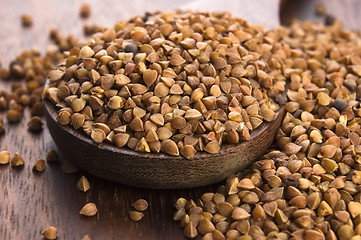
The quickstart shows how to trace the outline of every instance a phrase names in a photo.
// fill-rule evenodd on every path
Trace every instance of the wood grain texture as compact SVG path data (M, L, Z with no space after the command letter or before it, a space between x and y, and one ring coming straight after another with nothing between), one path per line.
M203 186L215 183L223 180L231 174L242 170L248 166L262 155L269 147L272 143L277 130L280 126L284 115L284 107L281 107L276 114L275 120L269 123L265 122L253 132L252 131L250 140L235 145L233 144L223 145L220 152L216 154L209 154L205 152L198 152L193 159L189 160L179 156L171 156L166 154L144 153L136 152L127 148L118 148L106 142L99 144L94 143L89 137L82 133L73 129L71 126L63 126L56 122L57 112L55 107L49 100L45 100L45 113L47 125L53 139L62 152L74 163L82 169L99 177L116 182L132 186L156 189L170 189L187 188Z
M76 188L76 183L83 173L78 173L67 175L61 172L60 164L48 165L46 171L40 174L34 174L31 169L36 160L40 158L45 158L47 151L55 146L47 129L40 134L32 134L27 131L26 124L30 117L29 111L25 111L25 118L18 124L6 124L6 134L0 137L0 150L8 150L12 155L16 152L21 153L25 161L24 169L14 169L9 166L0 166L0 240L41 239L40 231L53 224L59 231L58 240L80 240L86 233L93 239L176 239L184 239L182 230L176 222L172 221L173 209L173 204L178 197L196 198L206 191L215 190L218 185L185 190L152 190L129 187L104 180L85 174L91 184L91 189L86 193L79 192ZM48 29L56 27L63 34L71 33L82 39L82 24L96 22L101 25L110 26L119 19L125 19L133 15L142 13L144 9L151 11L158 9L156 4L164 3L170 9L176 7L167 0L151 1L133 0L131 7L129 2L110 0L99 1L93 0L88 1L92 7L92 14L89 20L80 20L78 16L78 10L82 1L62 0L64 1L14 0L10 1L0 0L0 58L5 66L18 54L25 49L36 47L43 51L49 43L48 38ZM338 17L342 17L356 23L360 22L361 15L353 16L350 20L348 9L360 9L361 1L329 1L329 9L335 9L339 12ZM150 205L143 219L137 223L131 222L128 216L130 204L139 198L143 198L149 201ZM89 218L82 217L77 213L86 202L93 202L97 204L100 213L96 216ZM34 18L34 26L28 29L22 29L19 16L24 13L31 14ZM278 9L277 1L266 1L253 1L260 3L271 12ZM244 6L239 2L236 8L228 2L222 7L232 10L234 15ZM10 90L10 83L0 82L0 89ZM273 17L278 15L273 13L269 17L264 16L263 21L273 21ZM248 11L248 16L259 13L257 7L252 11ZM190 0L176 1L186 7ZM308 7L309 11L313 12L313 8Z

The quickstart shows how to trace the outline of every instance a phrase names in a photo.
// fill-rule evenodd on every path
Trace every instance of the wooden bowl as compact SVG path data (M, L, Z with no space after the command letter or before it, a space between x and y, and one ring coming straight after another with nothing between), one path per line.
M262 123L261 126L251 133L251 140L234 145L222 145L221 150L218 154L210 154L203 152L196 154L193 160L186 159L181 156L174 157L162 153L158 154L152 153L140 153L127 148L119 148L107 143L96 144L87 136L83 133L74 129L70 126L63 126L57 123L56 119L57 113L56 107L48 100L44 100L46 121L51 135L56 144L66 157L79 167L88 172L99 177L109 180L132 186L157 189L172 189L197 187L207 185L218 182L225 179L229 175L240 171L248 166L262 155L269 147L272 143L276 132L280 126L284 113L284 106L277 111L275 120L269 123Z

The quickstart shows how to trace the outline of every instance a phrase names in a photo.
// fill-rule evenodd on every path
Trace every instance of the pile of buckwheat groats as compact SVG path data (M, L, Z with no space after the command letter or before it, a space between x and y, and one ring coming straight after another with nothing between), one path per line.
M177 200L174 220L179 221L186 237L193 238L199 234L208 239L361 239L361 148L360 144L361 52L361 36L357 33L343 29L338 21L329 26L308 22L295 22L289 27L266 30L225 13L182 12L178 11L135 17L127 22L118 22L114 27L95 34L89 44L79 43L74 39L62 37L54 31L52 35L59 46L41 58L37 51L26 51L12 63L9 70L1 68L0 76L26 78L26 89L14 82L11 93L0 92L0 109L7 109L7 121L20 121L23 107L30 105L34 115L40 115L42 85L48 75L51 85L45 88L43 95L60 108L58 119L59 123L81 129L96 142L109 141L119 147L127 146L137 151L160 152L192 158L197 151L218 152L222 142L237 143L248 138L249 132L265 121L272 121L279 105L285 105L286 114L276 136L274 147L248 169L228 177L225 185L220 185L216 193L204 193L201 198L194 201L181 198ZM287 100L278 94L285 90L287 84Z

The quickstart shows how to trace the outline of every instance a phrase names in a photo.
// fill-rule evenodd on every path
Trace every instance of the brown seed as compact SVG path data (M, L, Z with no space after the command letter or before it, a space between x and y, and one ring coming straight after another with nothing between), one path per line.
M304 239L307 240L321 240L325 239L325 237L323 233L319 231L310 229L307 229L304 234Z
M57 116L57 122L62 125L66 125L70 123L71 121L71 116L70 112L63 110L59 112Z
M185 61L179 54L173 54L170 59L170 64L174 66L179 66L185 63L186 63L186 59Z
M326 106L330 104L331 102L331 97L329 97L326 93L320 92L317 96L318 104L323 105L321 106Z
M327 216L333 214L333 211L329 204L325 201L322 201L319 205L318 209L317 210L317 215L323 217L323 216Z
M71 103L71 106L74 112L79 112L85 107L86 103L86 101L85 100L80 98L78 98L74 99Z
M341 196L337 189L333 188L329 188L324 194L324 200L333 208L335 207L337 202L341 199Z
M80 214L84 216L90 216L88 217L96 215L98 210L97 209L96 205L93 203L88 203L79 211L79 215Z
M171 140L167 139L169 140L166 140L162 141L161 146L161 150L166 153L172 156L179 156L179 150L175 142Z
M265 121L270 122L274 120L275 116L275 112L270 109L264 109L263 111L262 109L260 113L261 115Z
M170 95L171 94L179 95L184 93L184 92L179 84L175 84L173 85L172 85L169 91Z
M245 179L240 180L238 186L240 188L246 190L251 190L255 188L254 184L251 179L247 178L243 178Z
M224 202L224 199L223 201L217 204L217 208L219 213L224 216L226 217L230 216L235 208L229 203L228 202ZM241 211L242 210L237 210L237 212Z
M116 35L116 33L114 29L115 28L108 28L104 33L103 38L105 42L109 42L115 39Z
M85 46L81 48L79 54L79 58L89 58L93 56L95 52L94 52L93 48L92 50L89 46Z
M200 221L198 226L197 229L200 234L204 235L208 233L210 233L215 230L215 226L213 224L209 219L204 218L203 217Z
M167 96L169 92L169 88L163 83L161 82L157 84L154 89L154 95L160 98Z
M173 220L178 221L179 221L186 215L185 208L183 207L181 208L180 208L176 211L174 215Z
M85 176L83 176L78 180L77 185L78 190L82 191L83 192L87 192L90 188L90 184L88 180Z
M348 210L352 217L353 218L354 218L361 214L361 204L360 202L350 201L348 204Z
M176 129L181 129L185 127L186 127L186 120L182 117L177 117L173 118L171 122L171 126Z
M325 169L327 173L332 173L338 169L338 164L333 160L327 158L323 158L322 163L322 167ZM331 145L326 145L329 146ZM321 150L322 152L322 149Z
M157 133L152 129L150 129L147 134L145 138L145 140L149 143L155 142L159 141L159 138Z
M185 145L180 151L181 155L188 159L192 159L194 156L196 152L195 148L191 145Z
M38 172L42 172L44 171L46 166L45 164L45 160L41 159L40 159L36 161L33 167L33 170Z
M116 146L120 148L121 147L125 146L128 142L130 137L129 134L125 133L119 133L115 135L114 134L112 141Z
M180 43L183 47L187 49L191 49L195 47L195 43L196 43L194 39L190 38L187 38L180 42Z
M80 13L79 11L81 18L88 18L90 16L91 10L90 5L86 3L83 3L80 7Z
M52 82L56 82L62 79L65 74L65 72L61 70L55 69L57 70L53 70L49 72L48 77L49 80L52 84ZM53 89L55 90L57 88L49 88L48 91L49 95L51 91L51 89Z
M40 117L36 116L34 116L34 118L33 116L29 122L28 121L27 127L28 125L28 130L34 132L38 132L42 130L42 123Z
M10 72L8 68L0 68L0 79L6 80L7 79L10 77Z
M163 126L164 124L164 119L162 115L158 113L154 113L156 114L152 114L150 117L150 119L155 125L159 126Z
M310 140L316 143L322 143L323 137L319 130L312 130L309 136L310 136Z
M188 201L184 198L178 198L175 204L176 209L185 208Z
M298 196L294 197L289 201L290 205L295 206L298 208L305 208L307 203L306 197L304 196Z
M227 135L227 140L229 143L236 144L239 142L239 136L236 130L234 129L232 129Z
M47 153L46 160L48 162L58 162L59 160L59 156L55 150L53 149L52 149Z
M236 229L242 234L246 234L243 236L247 236L248 232L249 234L250 226L250 222L247 220L240 220L236 226ZM265 224L266 226L266 223Z
M221 90L219 86L217 85L212 85L209 91L210 94L215 97L219 97L221 94Z
M273 188L279 187L282 183L282 181L280 177L273 175L266 177L267 183Z
M259 200L259 198L257 194L253 192L250 192L246 194L242 199L243 202L247 204L254 204L258 202Z
M71 118L72 125L75 129L79 129L83 124L85 120L85 116L82 114L78 113L74 113Z
M187 223L184 229L184 236L187 238L195 238L198 234L197 230L193 223L192 222L188 222L190 223Z
M42 116L44 114L44 110L43 103L41 102L36 102L31 109L31 115L34 116Z
M312 173L315 175L321 175L327 172L326 171L320 164L315 164L312 168Z
M108 101L107 105L110 109L115 110L122 108L124 105L122 98L118 96L115 96L111 97Z
M356 171L354 175L352 177L352 182L356 184L361 184L361 171Z
M138 117L136 117L131 121L130 126L130 127L132 130L141 132L144 131L144 124L142 120Z
M156 70L147 69L143 74L143 80L146 85L148 88L156 81L158 74Z
M218 153L220 150L220 146L218 142L216 141L212 141L210 142L205 146L204 150L209 153L214 154Z
M298 153L302 148L302 147L294 143L290 143L286 144L284 148L284 152L288 155L290 155Z
M157 63L159 60L159 56L158 52L152 52L154 53L150 53L146 58L147 61L151 63ZM141 48L145 48L143 47L145 46L141 47Z
M146 35L148 34L146 29L142 27L138 27L134 28L134 29L131 34L134 41L139 42L141 42Z
M216 57L218 58L215 58L212 62L215 68L218 69L222 69L226 67L227 65L227 61L220 57Z
M140 139L135 147L135 151L145 152L149 152L151 151L149 146L147 142L144 137Z
M0 154L0 164L8 164L10 160L10 155L8 151L1 151Z
M57 229L54 227L53 226L46 228L42 233L43 237L46 239L52 240L57 238Z
M311 217L306 215L304 216L302 216L296 219L295 222L299 227L304 228L311 228L313 227L315 223Z
M275 222L278 224L282 224L288 221L288 218L282 210L278 209L277 209L275 213Z
M320 3L316 5L315 11L318 16L322 16L325 15L326 11L326 9L325 5L324 5L321 3Z
M128 76L121 74L117 74L114 76L115 84L117 87L121 87L126 85L131 82L130 78Z
M13 157L11 158L10 162L12 167L17 167L22 166L24 165L24 161L20 154L19 153L15 153Z
M31 27L33 24L33 20L32 16L27 14L23 14L21 17L21 19L23 27Z
M308 197L307 195L307 206L311 209L313 210L317 208L319 205L321 201L321 198L320 193L316 192L311 193Z
M101 85L102 89L106 90L110 90L113 87L115 80L113 76L114 75L106 75L101 77ZM84 88L84 82L82 85L82 88ZM89 87L93 86L91 85L93 84L89 84Z
M332 158L335 154L337 150L337 147L333 145L326 145L321 148L321 150L322 156L326 158Z
M184 118L187 120L193 120L198 119L202 117L202 115L198 110L194 109L190 109L186 111L185 114Z
M277 204L274 200L273 202L265 203L263 207L265 211L269 216L274 217L277 209Z
M161 149L161 142L159 141L155 142L153 142L149 143L149 146L152 152L159 153Z
M129 216L131 220L136 222L141 220L144 216L144 214L140 212L136 211L130 211L129 214Z
M161 140L165 140L170 138L173 134L168 128L164 127L161 127L157 129L156 133L158 134L158 138Z
M219 192L215 193L213 198L213 202L218 205L220 203L225 202L225 196L221 193L217 193Z
M276 201L274 200L279 199L283 196L284 188L282 187L277 187L279 188L274 188L270 190L263 195L261 199L261 201L267 202Z
M182 218L180 222L180 226L183 228L187 226L186 225L190 222L192 222L190 220L190 216L187 214L185 214L183 218Z
M138 199L138 200L131 204L131 206L135 208L138 211L145 211L148 207L148 202L146 200L142 199Z
M8 121L11 122L18 122L20 121L22 117L22 113L16 110L11 109L7 111L6 116Z
M191 95L191 99L190 99L192 103L202 99L204 95L204 93L202 89L200 88L198 88L194 90Z
M97 128L91 131L91 136L92 140L96 143L101 143L105 140L106 136L105 132L101 129Z
M340 221L346 223L348 222L350 218L350 214L346 211L335 211L335 212L334 216Z
M337 235L339 238L341 240L354 239L351 237L353 237L355 233L354 234L354 230L352 226L348 225L342 225L337 231Z
M252 212L252 218L256 221L261 221L265 219L267 218L265 217L267 217L265 212L262 206L258 204L256 204L256 205Z
M242 208L238 207L237 207L233 209L231 217L232 217L232 219L236 220L240 220L249 218L251 216L247 211Z

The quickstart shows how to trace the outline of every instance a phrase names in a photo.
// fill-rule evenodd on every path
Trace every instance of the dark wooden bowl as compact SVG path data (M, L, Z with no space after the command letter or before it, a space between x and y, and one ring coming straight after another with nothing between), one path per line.
M251 133L251 140L235 145L225 145L221 147L221 151L217 154L210 154L202 152L196 154L194 159L188 160L181 156L175 157L164 154L146 153L136 152L130 149L124 148L118 148L108 143L95 144L88 136L83 133L74 129L70 126L63 126L57 123L56 119L57 113L56 107L49 100L44 100L46 121L51 135L56 144L66 157L82 169L92 174L105 179L133 186L157 189L172 189L197 187L207 185L221 181L231 174L240 171L248 166L262 155L269 147L273 141L275 134L281 123L284 113L284 108L282 107L277 111L275 120L269 123L264 123Z

